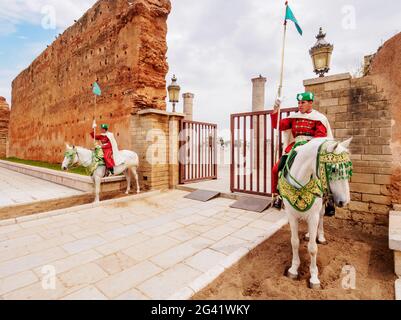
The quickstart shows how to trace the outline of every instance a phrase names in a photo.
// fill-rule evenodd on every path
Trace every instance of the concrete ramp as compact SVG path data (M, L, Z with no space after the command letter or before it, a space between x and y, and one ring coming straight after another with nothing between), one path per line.
M207 202L215 198L220 196L220 192L203 190L197 190L184 197L185 198L189 199L203 202Z
M256 212L261 213L271 207L272 203L273 202L269 199L260 198L252 197L241 197L240 199L230 206L232 208L241 209L243 210Z

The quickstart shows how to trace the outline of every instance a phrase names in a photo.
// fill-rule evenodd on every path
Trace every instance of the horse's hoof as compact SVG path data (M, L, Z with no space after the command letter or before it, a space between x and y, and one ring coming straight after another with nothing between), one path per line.
M309 288L313 290L320 290L321 288L321 284L319 283L313 284L315 283L309 282Z
M326 241L320 241L318 238L317 240L317 244L326 246L327 244L328 246L328 241L324 240Z
M287 271L287 277L291 279L292 280L296 280L298 279L298 275L296 275L292 273L289 271Z

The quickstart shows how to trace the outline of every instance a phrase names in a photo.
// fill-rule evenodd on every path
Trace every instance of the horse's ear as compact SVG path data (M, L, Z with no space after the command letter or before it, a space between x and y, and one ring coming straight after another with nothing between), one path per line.
M341 143L341 146L345 148L345 149L349 149L349 147L353 139L353 137L352 137L347 140Z
M333 153L337 148L339 144L338 142L333 141L333 143L328 145L327 150L328 153Z

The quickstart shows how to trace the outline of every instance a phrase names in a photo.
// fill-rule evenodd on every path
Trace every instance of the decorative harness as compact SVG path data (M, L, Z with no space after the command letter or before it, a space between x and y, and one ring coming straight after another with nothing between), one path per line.
M303 185L294 178L290 172L290 167L294 160L297 153L295 150L298 146L308 143L304 141L295 144L288 157L284 168L281 172L279 178L278 187L281 197L285 198L291 205L294 209L300 212L306 212L312 207L317 197L326 200L330 197L331 193L330 186L330 181L343 180L348 180L352 177L353 171L353 167L348 153L344 152L340 154L336 154L327 152L327 145L329 141L326 141L319 147L316 168L316 172L317 178L311 177L310 181L305 185ZM297 188L291 185L285 177L287 175L300 187Z
M86 170L89 175L92 175L99 166L105 166L104 158L104 154L102 149L101 147L97 145L92 153L92 159L90 165L88 162L87 165ZM74 147L74 149L66 151L65 153L65 157L69 159L72 163L74 159L74 156L77 156L78 162L74 163L75 164L71 167L77 166L75 165L80 162L78 153L76 149Z

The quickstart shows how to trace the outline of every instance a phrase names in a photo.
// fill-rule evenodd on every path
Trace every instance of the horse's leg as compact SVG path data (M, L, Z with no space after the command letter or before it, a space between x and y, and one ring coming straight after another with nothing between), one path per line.
M299 249L300 243L298 231L298 227L299 223L298 218L296 218L293 214L289 214L289 221L291 229L291 240L293 255L291 268L288 271L288 276L293 279L296 279L298 276L298 271L300 264Z
M124 174L126 178L127 183L127 187L126 194L128 195L130 191L131 187L131 178L130 173L128 169L127 168L124 172Z
M316 241L319 222L320 216L320 211L317 213L311 213L308 220L308 226L310 237L308 246L308 250L311 258L310 271L311 276L310 281L310 287L313 289L320 289L320 282L318 277L317 256L318 250L318 246Z
M97 171L95 171L93 175L93 177L95 188L95 203L98 203L100 200L100 192L101 178L98 174L97 176Z
M132 167L130 168L133 175L134 175L137 187L137 191L138 195L140 192L139 177L138 179L137 167L135 166L136 167Z
M324 215L325 209L323 205L322 211L321 209L319 220L318 235L318 244L321 244L326 245L327 243L327 241L324 234Z

